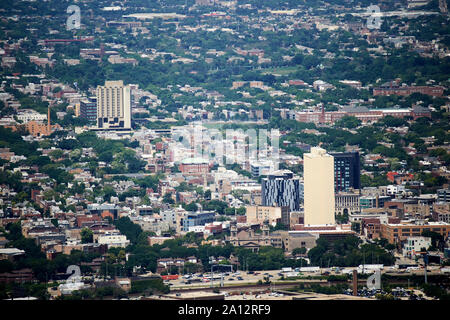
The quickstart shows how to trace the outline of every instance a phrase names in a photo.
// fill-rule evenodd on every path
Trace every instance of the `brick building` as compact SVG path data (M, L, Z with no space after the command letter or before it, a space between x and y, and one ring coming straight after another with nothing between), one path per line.
M204 174L208 173L210 168L209 163L207 160L199 158L189 158L184 160L183 160L179 166L179 170L184 174Z
M390 224L381 224L380 233L380 237L385 238L392 244L400 242L406 241L408 237L413 236L419 236L425 231L430 231L435 232L440 234L446 238L450 235L450 224L442 222L430 222L422 224L406 223L402 223Z

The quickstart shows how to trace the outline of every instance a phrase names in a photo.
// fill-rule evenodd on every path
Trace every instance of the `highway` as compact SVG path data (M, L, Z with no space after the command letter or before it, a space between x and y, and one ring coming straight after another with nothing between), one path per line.
M289 272L281 272L281 270L259 271L249 274L243 270L236 273L223 274L223 287L233 288L257 285L260 279L263 284L268 276L272 284L286 286L292 286L301 283L319 283L328 284L327 280L323 279L308 279L308 276L315 277L323 275L344 275L346 272L351 274L351 270L357 268L346 268L342 271L335 272L328 268L324 268L317 272L309 272L297 273L299 278L286 279ZM200 276L199 274L194 275L188 279L182 277L175 280L164 281L166 284L170 285L171 291L178 290L206 289L213 287L221 287L220 273L213 274L219 278L212 281L203 279L210 274L206 273ZM395 276L404 276L408 275L424 276L424 269L414 270L397 270L390 267L385 267L380 273ZM439 267L429 267L427 269L427 276L442 274ZM358 283L365 283L366 279L359 279ZM284 275L286 280L281 280L281 274ZM186 283L187 279L191 283Z

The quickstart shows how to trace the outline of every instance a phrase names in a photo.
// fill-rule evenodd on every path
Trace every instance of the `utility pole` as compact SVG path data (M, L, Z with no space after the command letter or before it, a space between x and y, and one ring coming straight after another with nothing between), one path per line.
M427 269L428 259L428 255L429 254L425 253L424 258L424 279L426 285L427 283Z
M365 251L363 251L363 275L365 271L365 269L364 271L365 267Z
M214 281L213 272L213 266L215 265L211 264L211 275L210 273L211 279L211 288L213 288L213 279Z

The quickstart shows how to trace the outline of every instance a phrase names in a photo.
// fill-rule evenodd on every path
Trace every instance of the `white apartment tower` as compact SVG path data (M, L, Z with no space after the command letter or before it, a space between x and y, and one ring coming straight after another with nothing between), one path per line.
M319 147L312 147L310 153L304 154L304 222L305 226L310 225L331 225L335 224L335 203L334 180L334 159L332 155L327 154L325 150Z
M122 81L106 81L104 86L97 86L97 127L100 129L123 130L127 130L131 129L131 91L130 86L124 86Z

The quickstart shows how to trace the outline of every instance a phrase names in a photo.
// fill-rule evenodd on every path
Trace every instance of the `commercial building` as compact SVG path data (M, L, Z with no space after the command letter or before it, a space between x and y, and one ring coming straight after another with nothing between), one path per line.
M289 226L289 211L290 213L289 207L285 206L285 207L260 206L246 206L246 213L247 223L254 224L258 224L263 225L264 221L268 220L269 224L275 225L276 223L280 223L284 225Z
M439 221L443 222L450 223L450 211L449 209L445 210L434 209L432 216L435 221ZM435 207L434 205L433 207Z
M200 158L188 158L183 160L179 166L179 170L184 174L204 174L208 173L210 168L208 160Z
M353 192L339 192L339 193L335 195L335 214L339 214L339 215L359 213L360 211L360 197L359 193Z
M97 240L99 244L106 244L108 247L108 249L112 247L119 247L124 248L130 244L130 243L129 239L128 241L125 235L117 234L107 234L103 235L99 235Z
M27 109L23 109L18 111L17 116L17 120L21 121L23 123L27 123L31 121L43 122L47 120L47 115L39 113L33 110Z
M361 210L365 209L378 208L383 208L385 203L385 202L389 201L393 198L389 196L364 196L360 197L360 206Z
M406 96L415 93L419 93L427 95L436 96L442 96L444 92L445 88L441 86L399 86L398 83L393 82L389 82L384 84L379 87L375 87L373 90L373 95L376 96L380 95L383 96L393 95Z
M80 101L80 118L86 119L87 120L93 122L97 121L97 102L95 97Z
M431 245L432 244L431 239L430 237L417 236L415 237L408 237L407 240L404 245L403 250L403 256L406 256L413 257L417 254L418 254L423 251L421 250L423 249L427 250Z
M297 231L299 233L308 233L313 235L319 238L327 239L329 241L335 241L340 239L344 239L349 236L357 234L351 230L351 224L333 225L310 225L308 226L299 224L294 226L294 231Z
M361 234L370 239L376 239L380 238L381 230L381 224L384 223L392 223L390 224L400 223L401 219L394 217L389 217L387 212L376 214L364 214L356 215L356 217L352 216L351 222L355 222L360 224L360 234Z
M130 86L124 86L122 81L106 81L104 86L97 86L97 129L124 130L131 130L131 90Z
M335 192L348 191L350 188L355 189L360 189L360 158L358 152L347 152L343 153L329 153L334 159L334 171L335 177L334 181L335 187Z
M266 175L271 172L275 169L274 163L270 161L260 161L258 162L250 163L251 173L253 177L257 177L262 175Z
M316 247L316 241L319 235L314 235L310 233L301 231L279 231L271 235L272 239L272 244L274 247L281 248L287 252L291 252L297 248L305 248L310 249Z
M269 174L267 178L262 179L261 190L261 204L264 206L287 206L292 211L299 211L301 203L303 199L303 184L299 178L293 176L292 172L288 170L280 170Z
M446 189L441 189L437 190L437 194L438 198L437 197L437 202L450 202L450 188Z
M418 220L416 223L406 222L402 222L395 224L381 224L380 229L380 237L385 238L392 244L401 242L406 241L408 237L413 236L421 236L422 232L426 231L430 231L435 232L440 234L446 238L450 235L450 224L442 222L430 222L421 224Z
M182 231L187 232L189 232L189 228L191 227L198 226L203 226L206 224L211 223L214 221L215 213L214 211L204 211L202 212L189 212L184 215L185 216L180 219L180 224L182 227Z
M304 219L305 225L328 225L335 224L335 203L334 180L334 161L333 156L327 154L325 150L319 147L312 147L310 153L304 154Z
M418 107L403 109L372 109L362 106L356 107L344 107L337 111L325 111L323 108L322 111L291 111L282 113L283 117L301 122L320 124L324 123L333 124L337 121L346 116L353 116L365 123L375 122L387 116L390 116L398 118L412 117L414 119L421 117L431 117L431 111L426 108L416 108Z
M25 125L25 129L29 132L29 134L34 136L35 137L46 136L50 135L56 130L60 130L61 128L60 124L51 125L50 108L49 106L48 110L47 119L47 123L42 122L34 120L32 120L28 121Z

